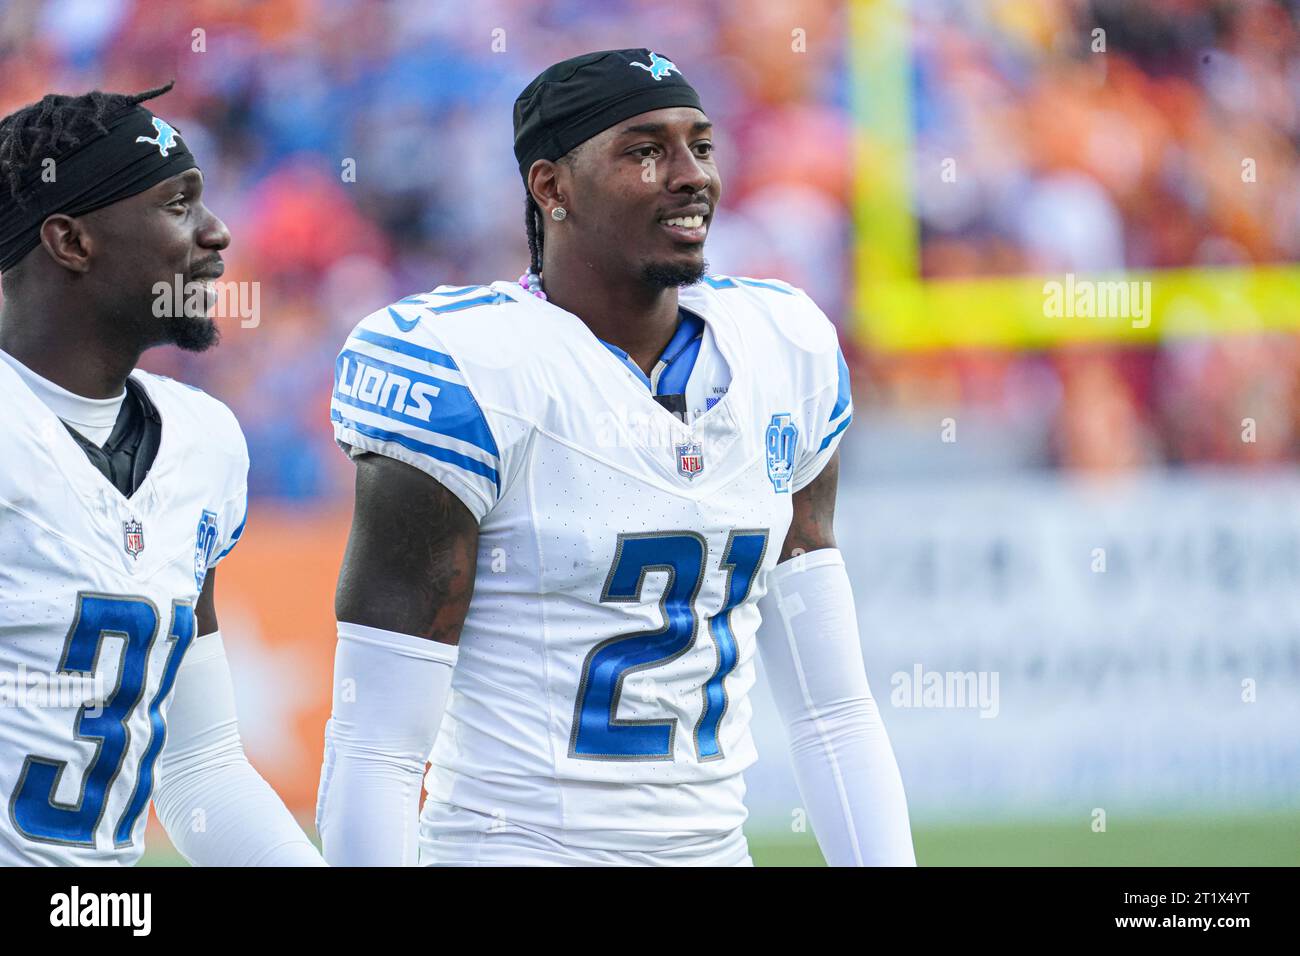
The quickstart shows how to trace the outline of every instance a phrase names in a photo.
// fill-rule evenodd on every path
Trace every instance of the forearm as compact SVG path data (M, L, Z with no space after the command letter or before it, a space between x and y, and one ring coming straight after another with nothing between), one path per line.
M788 732L797 782L824 856L830 865L915 865L905 796L897 763L865 675L851 590L839 551L825 548L779 564L768 579L768 592L758 605L763 619L758 636L767 676Z
M418 817L422 775L444 706L456 657L456 647L427 639L340 622L335 664L333 712L326 730L325 754L317 806L317 824L326 858L332 866L404 866L416 863Z
M174 845L192 864L206 866L322 866L325 862L274 791L249 763L239 737L230 672L219 632L199 637L189 650L177 676L173 701L168 714L168 737L157 766L158 779L154 794L154 806Z

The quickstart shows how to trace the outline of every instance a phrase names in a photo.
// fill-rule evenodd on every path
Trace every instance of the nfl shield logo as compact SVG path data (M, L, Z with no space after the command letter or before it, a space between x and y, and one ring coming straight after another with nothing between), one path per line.
M677 472L688 479L692 479L702 472L704 465L701 444L697 442L689 442L682 444L674 445L677 456Z
M144 549L143 528L141 522L134 520L128 520L123 522L124 532L124 546L127 554L135 559Z

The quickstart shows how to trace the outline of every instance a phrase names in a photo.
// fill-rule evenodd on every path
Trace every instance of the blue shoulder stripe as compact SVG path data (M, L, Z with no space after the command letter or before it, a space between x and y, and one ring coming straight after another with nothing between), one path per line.
M239 525L233 533L231 537L229 545L221 552L217 559L218 560L222 559L231 552L240 539L244 531L247 522L248 514L247 502L244 516Z
M838 381L836 402L830 414L828 421L834 421L848 406L851 400L851 392L849 371L841 349L837 348Z
M503 292L494 292L486 295L459 301L436 307L427 307L433 314L441 314L484 305L491 305L509 303L516 301Z
M407 436L377 428L345 418L337 409L331 409L331 420L362 435L380 441L391 442L430 458L450 464L491 480L499 493L501 488L498 471L487 464L448 449L418 441Z
M447 297L452 297L464 294L476 289L483 288L481 285L472 285L441 292L435 290L425 294Z
M852 415L850 414L832 431L823 439L818 449L819 453L828 447L835 438L848 427L852 420Z
M460 289L441 292L435 291L407 297L397 301L396 305L413 305L433 314L442 314L482 305L497 304L514 301L510 296L499 292L438 306L432 305L426 300L428 296L453 297L486 287L480 286L468 286ZM392 306L388 306L387 312L398 328L403 332L410 332L419 324L419 316L412 319L405 318Z
M737 279L726 276L705 276L703 282L715 289L734 288L740 285L765 288L789 295L795 295L793 291L773 283L759 280L741 278Z
M485 287L478 285L472 285L446 291L440 291L434 290L405 297L395 304L410 304L423 306L427 305L426 299L428 296L455 297Z
M792 291L769 282L743 278L735 281L748 286L761 287L780 292L787 295L795 295Z
M453 358L448 354L413 344L407 341L365 329L358 329L353 332L353 337L395 352L427 361L434 365L459 371L458 367Z

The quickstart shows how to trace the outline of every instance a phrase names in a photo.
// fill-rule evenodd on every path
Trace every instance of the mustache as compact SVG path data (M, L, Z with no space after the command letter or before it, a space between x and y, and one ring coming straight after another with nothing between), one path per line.
M224 262L219 255L196 264L191 270L190 279L219 279L224 274L225 268Z

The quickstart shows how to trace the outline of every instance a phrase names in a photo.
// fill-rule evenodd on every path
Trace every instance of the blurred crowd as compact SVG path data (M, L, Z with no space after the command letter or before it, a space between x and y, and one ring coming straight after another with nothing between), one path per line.
M643 45L672 58L697 88L715 125L724 199L706 252L714 273L781 277L807 289L843 331L863 415L859 443L879 421L927 421L935 408L1033 420L1010 463L1108 469L1153 462L1291 460L1300 444L1299 353L1291 339L1188 342L1145 349L1074 348L1041 353L875 355L851 338L853 143L848 12L838 0L713 0L667 4L638 0L480 0L472 4L422 0L48 0L0 0L0 113L52 91L143 90L176 78L176 89L152 106L181 130L204 170L207 202L233 230L226 279L261 283L261 324L253 329L225 320L221 350L213 355L152 352L145 365L207 388L236 409L250 442L253 494L292 503L338 499L352 471L331 443L327 409L334 354L357 319L397 298L436 286L517 278L527 261L522 188L511 150L512 100L537 73L559 59L596 49ZM1300 259L1300 57L1295 4L1258 0L1229 4L1194 0L991 2L914 3L915 162L920 166L956 152L963 160L959 190L916 189L923 273L930 277L1240 263L1290 263ZM1284 421L1248 445L1218 426L1265 408ZM1268 189L1241 190L1243 142ZM1092 24L1106 27L1108 48L1103 67L1089 49Z
M1290 0L1038 0L927 0L912 4L913 207L920 230L920 270L927 279L1019 275L1060 278L1067 272L1103 277L1120 271L1292 265L1300 261L1300 3ZM935 405L979 409L993 422L1021 426L1032 443L1021 449L1023 460L1092 470L1167 463L1261 463L1294 461L1300 451L1300 351L1292 334L1163 342L1160 346L1070 347L1043 354L970 354L883 361L873 379L884 405ZM940 175L948 158L955 176Z
M228 321L217 357L155 353L144 364L197 383L234 406L251 444L254 494L304 502L335 495L350 481L350 467L329 441L328 398L334 356L347 332L363 315L405 295L435 287L516 278L525 270L524 191L512 153L512 101L534 76L556 60L597 49L644 45L672 58L698 89L718 130L725 208L709 241L713 272L779 276L808 288L831 314L842 314L847 289L849 161L842 8L820 0L756 7L741 0L697 5L610 0L481 0L472 4L410 0L197 0L161 3L126 0L12 0L0 4L0 110L7 112L50 91L141 90L176 78L176 90L151 106L181 129L204 169L207 201L233 231L226 280L260 281L262 324L253 330ZM793 56L791 22L806 31L806 51Z
M1030 274L1294 262L1300 253L1300 4L1263 0L1224 3L1182 0L1010 3L931 0L915 5L914 104L917 166L916 205L922 230L923 272L928 276ZM959 174L950 183L933 174L945 157L957 157Z

